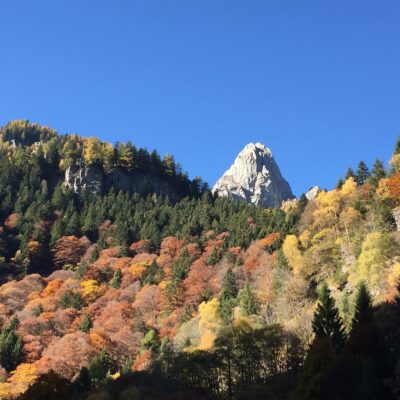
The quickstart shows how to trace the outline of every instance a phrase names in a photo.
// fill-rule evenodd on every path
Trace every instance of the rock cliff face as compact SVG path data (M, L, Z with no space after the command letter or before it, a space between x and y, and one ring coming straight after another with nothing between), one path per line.
M212 191L221 196L225 196L239 200L243 200L256 205L262 206L275 207L280 206L283 201L294 198L289 184L282 176L278 166L273 158L271 150L259 143L255 144L251 143L246 145L236 158L233 164L216 183Z
M84 166L74 165L66 169L65 176L65 184L70 188L76 192L85 189L95 194L101 194L108 191L113 187L117 192L121 190L125 192L137 193L144 196L150 193L167 196L173 201L178 201L181 197L177 189L172 186L169 182L155 175L138 172L129 173L121 169L115 169L106 174L101 167L95 166Z

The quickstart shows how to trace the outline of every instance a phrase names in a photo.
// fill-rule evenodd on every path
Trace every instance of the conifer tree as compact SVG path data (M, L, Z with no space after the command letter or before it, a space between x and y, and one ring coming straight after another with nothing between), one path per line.
M386 172L383 164L382 161L381 161L377 159L374 164L370 175L368 179L369 182L375 186L377 186L379 182L381 179L386 177Z
M67 224L65 230L65 234L68 235L72 235L79 236L80 232L80 222L78 214L76 210L72 215Z
M92 327L92 321L90 315L86 314L83 318L82 323L81 323L79 328L82 332L87 333L89 332Z
M372 301L371 296L365 282L361 282L358 289L355 303L354 312L352 323L353 328L372 313Z
M252 292L251 292L249 284L248 285L247 281L243 289L241 290L240 295L240 307L241 311L245 316L249 316L257 313L258 307L256 300Z
M339 178L336 184L335 189L341 189L344 183L342 178Z
M0 333L0 365L8 371L12 370L21 362L23 354L23 345L22 338L15 332L18 328L19 324L19 320L15 317L10 321L10 323L3 328Z
M357 171L356 174L356 181L358 185L363 185L368 177L369 175L369 170L367 166L364 161L360 161L358 165Z
M224 278L221 292L220 297L221 311L221 315L222 319L226 322L230 321L232 317L232 312L233 308L236 304L236 298L238 293L238 289L236 280L236 276L230 267Z
M120 287L122 279L122 274L121 269L117 269L115 272L113 277L110 283L110 287L115 288L117 288L116 289Z
M400 136L399 136L396 142L394 153L394 155L399 154L400 154Z
M345 331L338 310L335 305L335 302L326 283L324 283L321 288L319 295L319 303L315 312L312 324L313 330L317 338L328 338L331 340L333 348L338 352L340 351L344 344L346 336L345 335Z
M345 176L345 180L349 179L351 177L355 179L356 178L353 170L351 170L353 169L349 167L346 172Z

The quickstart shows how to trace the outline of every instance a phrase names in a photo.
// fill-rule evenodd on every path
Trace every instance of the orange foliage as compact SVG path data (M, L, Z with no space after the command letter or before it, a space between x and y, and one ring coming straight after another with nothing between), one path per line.
M179 254L180 250L182 246L182 241L177 239L174 237L167 237L162 241L160 249L160 255L168 255L172 257L174 260Z
M264 238L260 240L260 244L265 247L271 246L272 245L278 241L281 237L281 235L279 232L275 232L270 234Z
M4 224L7 229L11 230L15 229L16 226L18 222L19 214L15 213L11 214L10 214L5 221Z
M129 250L129 251L133 253L133 254L146 253L149 251L150 245L150 241L148 240L141 240L139 241L134 243L130 245Z
M152 351L150 350L145 350L140 353L136 359L133 365L132 369L135 371L143 371L149 369L150 366L152 362Z
M150 285L148 286L144 286L138 293L134 302L132 306L134 310L139 313L144 323L149 326L155 326L158 313L165 308L165 299L164 294L162 290L159 286L155 285Z
M184 280L183 284L185 291L184 298L187 305L197 306L203 299L203 295L208 287L210 289L210 281L212 276L214 272L212 267L208 266L202 259L199 259L193 263L187 278Z
M388 184L390 197L397 205L400 201L400 173L398 173L389 178Z
M122 270L129 267L132 260L131 258L127 257L121 257L123 258L118 258L115 262L111 264L112 270L115 271L119 269Z
M85 253L90 244L85 238L78 239L76 236L64 236L57 240L52 250L54 265L55 263L56 268L61 269L64 265L68 264L75 265L79 262Z
M35 363L40 374L46 373L52 370L56 373L65 378L71 380L77 375L82 367L88 365L90 360L95 354L95 350L91 343L87 334L77 331L77 332L66 334L61 339L53 341L51 345L45 350L41 359Z
M90 344L98 351L100 351L107 346L107 341L103 334L97 331L98 330L91 329L89 334Z
M50 281L49 283L44 290L42 294L43 297L47 297L52 296L59 290L63 283L63 280L57 279Z

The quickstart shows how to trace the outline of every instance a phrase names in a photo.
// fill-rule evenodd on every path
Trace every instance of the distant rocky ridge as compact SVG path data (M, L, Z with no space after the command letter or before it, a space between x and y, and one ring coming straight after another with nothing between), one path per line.
M216 183L213 189L213 193L217 193L220 196L224 196L239 200L242 200L259 206L276 207L280 206L282 202L294 198L289 183L282 176L278 166L275 161L269 148L260 143L249 143L238 155L233 164Z

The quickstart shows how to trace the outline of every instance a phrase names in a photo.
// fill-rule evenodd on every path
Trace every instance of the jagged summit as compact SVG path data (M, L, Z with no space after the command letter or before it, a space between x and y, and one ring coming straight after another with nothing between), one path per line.
M294 198L289 184L282 176L270 149L261 143L248 143L238 155L232 165L216 183L213 189L214 194L216 192L221 196L225 196L239 200L243 200L256 205L274 207L279 206L283 201Z

